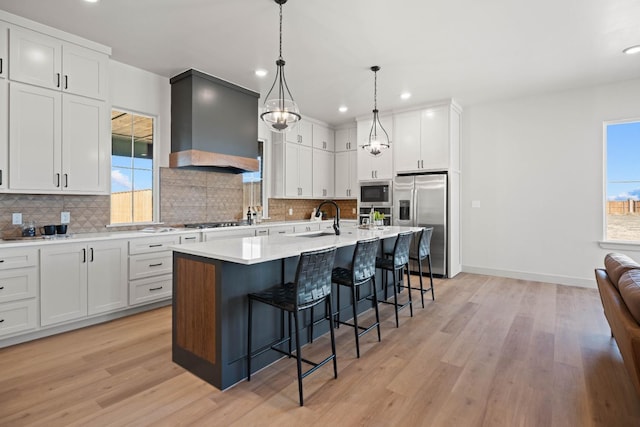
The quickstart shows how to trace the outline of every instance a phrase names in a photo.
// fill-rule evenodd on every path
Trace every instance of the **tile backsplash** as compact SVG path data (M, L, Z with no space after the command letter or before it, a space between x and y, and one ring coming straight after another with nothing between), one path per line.
M166 226L179 226L190 223L240 220L244 218L243 183L241 174L174 168L160 168L160 219ZM16 194L0 194L0 233L3 238L17 237L21 235L21 226L11 224L12 213L22 213L23 222L34 221L38 227L48 224L60 224L60 212L70 212L71 218L68 233L82 233L129 230L143 227L106 227L110 222L110 196L46 195ZM269 199L269 209L270 221L289 221L309 219L312 211L323 200L307 199ZM356 200L337 200L341 210L341 219L354 219L358 216L353 213L357 206ZM328 216L333 217L333 208L327 207ZM288 215L290 208L293 214Z

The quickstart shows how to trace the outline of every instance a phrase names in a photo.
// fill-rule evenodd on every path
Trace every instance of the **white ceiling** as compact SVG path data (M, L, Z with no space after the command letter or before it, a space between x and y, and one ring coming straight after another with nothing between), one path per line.
M285 69L289 86L303 114L336 125L369 113L373 106L373 74L368 67L379 64L382 68L378 75L378 106L381 111L397 110L453 96L462 106L534 93L559 90L631 79L640 77L640 55L630 56L620 53L623 48L640 43L640 1L635 0L318 0L290 0L283 6L284 22L283 56L287 63ZM94 5L80 0L0 0L1 9L113 47L113 59L169 77L191 67L260 92L263 100L272 83L278 51L278 5L272 0L102 0ZM266 68L270 74L263 80L254 75L255 68ZM404 102L398 95L409 90L413 96ZM350 108L345 115L337 111L342 104Z

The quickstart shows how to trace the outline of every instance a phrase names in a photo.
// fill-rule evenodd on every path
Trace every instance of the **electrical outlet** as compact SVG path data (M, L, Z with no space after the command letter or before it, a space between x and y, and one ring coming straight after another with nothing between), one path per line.
M20 213L13 213L12 216L12 224L15 225L20 225L23 223L22 218L22 214Z
M352 214L356 214L356 208L352 208Z
M69 224L70 222L70 212L61 212L61 223L64 224Z
M293 215L293 209L291 208L289 208L288 213L290 216Z

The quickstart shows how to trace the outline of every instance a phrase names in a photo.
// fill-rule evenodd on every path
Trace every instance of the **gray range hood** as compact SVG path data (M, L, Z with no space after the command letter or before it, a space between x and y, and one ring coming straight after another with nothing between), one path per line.
M170 79L171 86L171 144L170 167L209 167L222 168L234 173L259 170L258 158L258 102L259 94L220 79L192 69L184 72Z

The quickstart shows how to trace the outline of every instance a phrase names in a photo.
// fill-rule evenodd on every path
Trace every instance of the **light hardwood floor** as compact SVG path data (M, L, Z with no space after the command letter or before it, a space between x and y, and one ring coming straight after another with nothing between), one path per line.
M244 382L222 393L171 362L171 312L169 307L100 325L0 350L0 425L93 426L111 425L152 426L200 425L213 426L579 426L640 426L640 400L632 387L603 314L597 290L460 273L455 279L436 281L436 301L427 300L425 310L417 304L411 319L407 308L402 312L400 329L395 328L391 306L381 305L382 342L378 343L374 331L361 339L362 358L356 360L352 330L343 326L337 331L339 378L334 381L330 364L305 379L305 407L299 408L294 360L284 359L254 375L250 383ZM323 354L329 346L324 336L302 350L306 357Z

